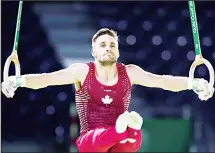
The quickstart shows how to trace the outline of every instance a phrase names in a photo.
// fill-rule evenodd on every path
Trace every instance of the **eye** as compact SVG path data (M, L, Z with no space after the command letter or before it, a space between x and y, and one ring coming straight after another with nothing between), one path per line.
M115 48L115 44L111 44L111 48Z
M106 47L106 45L107 44L103 43L99 46L104 47Z

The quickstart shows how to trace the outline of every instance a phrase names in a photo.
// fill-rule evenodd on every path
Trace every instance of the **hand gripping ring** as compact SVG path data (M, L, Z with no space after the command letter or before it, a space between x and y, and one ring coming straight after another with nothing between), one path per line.
M204 64L205 64L209 71L210 78L209 83L209 84L212 88L214 84L214 71L213 67L209 61L205 59L202 59ZM195 69L197 65L196 66L195 62L193 62L190 68L189 73L189 78L191 82L194 78L194 75Z

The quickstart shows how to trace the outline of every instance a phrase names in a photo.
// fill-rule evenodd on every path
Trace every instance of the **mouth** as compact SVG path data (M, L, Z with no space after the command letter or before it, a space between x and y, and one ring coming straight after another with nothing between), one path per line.
M106 54L104 55L107 56L105 55L111 56L109 55L114 56L114 54L112 53L108 53Z

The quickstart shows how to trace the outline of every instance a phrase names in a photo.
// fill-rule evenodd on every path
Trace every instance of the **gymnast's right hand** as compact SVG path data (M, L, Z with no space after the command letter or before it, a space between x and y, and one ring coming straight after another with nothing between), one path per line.
M7 81L3 81L2 84L2 91L4 95L8 98L13 98L14 95L16 90L20 85L19 81L20 82L21 81L19 77L18 79L16 76L10 76Z

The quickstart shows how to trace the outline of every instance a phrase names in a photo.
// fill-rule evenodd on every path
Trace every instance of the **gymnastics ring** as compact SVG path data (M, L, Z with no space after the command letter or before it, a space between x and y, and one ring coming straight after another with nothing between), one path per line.
M213 88L214 82L214 71L213 67L209 61L203 58L202 61L207 68L208 68L210 77L209 82L209 86L210 84ZM189 72L189 78L191 82L194 78L194 73L197 66L196 62L194 61L191 66Z

